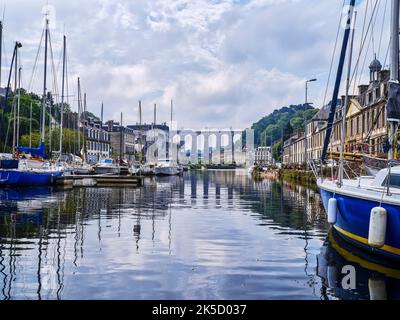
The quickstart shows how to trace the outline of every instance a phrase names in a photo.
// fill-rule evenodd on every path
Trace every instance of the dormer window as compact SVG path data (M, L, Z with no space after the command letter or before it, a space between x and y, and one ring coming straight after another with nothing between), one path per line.
M380 99L381 95L380 88L377 88L375 92L376 100Z

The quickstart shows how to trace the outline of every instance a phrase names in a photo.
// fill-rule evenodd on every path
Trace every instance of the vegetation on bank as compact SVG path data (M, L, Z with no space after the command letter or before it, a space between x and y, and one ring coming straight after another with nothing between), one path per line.
M316 180L312 172L312 171L301 170L295 169L273 169L265 172L258 170L254 170L252 173L252 178L256 181L260 181L264 179L271 179L284 180L288 182L297 184L308 187L312 189L316 189Z
M280 178L287 181L307 186L315 186L316 184L316 180L314 175L311 171L299 170L295 170L281 169L279 173Z
M32 125L32 137L31 144L33 148L38 147L40 142L40 125L42 114L42 99L36 93L28 93L25 89L21 88L19 119L19 126L20 146L29 147L30 143L30 125ZM18 95L10 90L6 105L5 97L0 97L0 137L0 153L11 153L12 149L14 118L14 109L17 105ZM59 136L60 134L59 123L61 119L61 104L55 102L49 95L51 108L46 108L46 137L45 142L46 146L46 150L59 150ZM73 153L78 154L78 135L77 131L63 128L63 152ZM64 113L71 112L70 104L64 103ZM48 126L51 117L53 125L51 138L49 134L50 131ZM81 144L83 139L81 136Z
M273 146L273 156L276 161L282 161L282 141L288 138L295 131L302 128L305 124L305 122L311 119L319 110L313 107L309 104L301 104L299 105L292 105L288 107L283 107L264 117L257 122L253 124L252 128L255 134L255 145L260 146L264 145Z

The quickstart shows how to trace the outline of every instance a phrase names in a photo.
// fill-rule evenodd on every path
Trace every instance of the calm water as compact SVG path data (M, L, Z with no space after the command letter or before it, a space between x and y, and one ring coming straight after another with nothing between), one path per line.
M207 173L188 173L183 177L148 179L141 189L86 188L63 191L48 189L16 190L0 190L0 299L338 299L368 299L368 280L372 272L353 262L362 275L357 280L357 290L344 292L336 287L340 279L332 284L332 266L340 273L340 266L349 263L337 247L327 243L328 228L318 194L306 188L272 181L255 182L248 177L229 172L211 172ZM391 278L385 278L393 288L399 284Z

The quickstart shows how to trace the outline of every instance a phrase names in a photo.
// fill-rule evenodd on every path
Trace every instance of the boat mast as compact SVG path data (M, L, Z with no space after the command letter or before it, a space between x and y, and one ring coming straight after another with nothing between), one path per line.
M141 101L139 101L139 144L140 148L139 153L139 162L142 163L142 157L143 159L142 150L142 108Z
M48 46L49 20L50 19L46 18L45 35L45 44L44 65L44 78L43 87L42 108L42 121L41 144L45 144L45 132L46 112L46 102L47 82L47 56Z
M2 53L3 47L2 49L3 35L3 21L0 21L0 86L1 88L1 83L2 79L1 75L2 71L1 73L2 67Z
M399 83L399 0L392 0L392 6L391 29L391 63L390 78L390 82ZM396 154L395 150L396 146L392 145L394 144L398 123L398 120L394 119L388 119L389 130L388 137L390 147L388 154L388 159L391 160L395 159Z
M355 31L355 27L357 15L356 10L354 13L353 28L348 59L348 69L346 83L346 91L344 104L342 110L342 121L341 134L340 157L340 162L338 176L338 186L341 187L343 182L344 166L344 149L346 133L346 119L347 109L349 102L349 97L350 81L352 64L353 48Z
M20 67L19 66L18 73L18 90L17 109L17 124L16 141L16 145L19 146L20 128L20 106L21 88L21 72L22 68Z
M86 93L84 93L83 110L83 118L82 133L83 131L82 139L83 139L82 144L83 156L86 164L87 161L87 157L86 159L87 153L87 142L85 138L86 120L87 110L86 97Z
M60 140L59 144L60 156L61 158L62 152L63 132L64 111L64 106L65 82L66 62L66 37L64 34L63 41L63 62L62 81L62 86L61 103L60 122Z
M19 93L18 86L18 51L19 45L18 47L18 42L16 42L15 47L15 62L14 69L15 67L14 81L14 88L13 109L13 138L12 149L13 154L15 154L15 149L17 145L17 107L15 101L15 97L17 93L18 91Z
M81 135L80 128L80 115L81 109L80 92L80 79L78 76L78 108L77 121L78 139L78 154L79 156L81 152L80 135Z
M31 101L30 106L30 121L29 130L30 134L29 139L29 148L32 148L32 106L33 108L32 103Z
M342 47L340 55L339 63L333 95L331 102L331 106L326 130L326 134L322 153L321 160L324 161L327 153L332 131L332 126L334 121L334 117L336 112L338 97L343 70L350 33L351 25L351 21L355 4L355 0L350 0L349 9L347 15L347 22L343 40Z
M168 140L169 141L168 148L168 158L172 160L171 156L172 152L171 153L173 142L172 128L173 124L173 99L171 99L171 103L170 118L170 127L168 133L169 133Z
M123 127L123 114L121 111L120 126L120 164L122 164L122 160L124 152L123 147L124 130Z

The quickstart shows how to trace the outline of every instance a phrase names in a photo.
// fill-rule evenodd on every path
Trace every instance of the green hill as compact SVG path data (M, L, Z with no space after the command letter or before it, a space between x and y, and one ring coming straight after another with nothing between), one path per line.
M252 125L255 135L255 143L256 147L265 145L269 146L273 145L274 152L274 157L276 160L280 160L280 154L282 139L284 140L287 138L296 130L304 127L305 122L311 119L319 110L314 108L308 104L303 104L299 105L293 105L283 107L264 117L260 120Z

